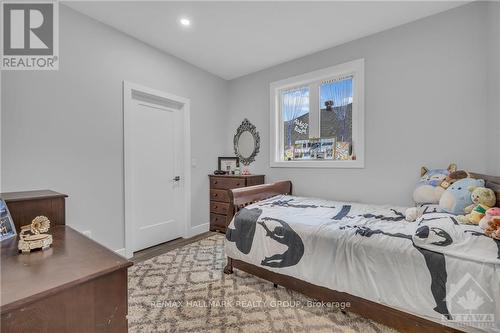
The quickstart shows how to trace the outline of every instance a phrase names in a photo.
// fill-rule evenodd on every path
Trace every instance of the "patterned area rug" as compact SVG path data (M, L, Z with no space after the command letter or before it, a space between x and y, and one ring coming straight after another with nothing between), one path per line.
M315 302L299 293L288 290L282 287L274 288L273 284L236 269L232 275L224 275L223 270L225 259L222 235L216 235L188 245L135 265L129 271L129 327L131 332L314 332L396 332L387 327L351 313L344 314L336 307Z

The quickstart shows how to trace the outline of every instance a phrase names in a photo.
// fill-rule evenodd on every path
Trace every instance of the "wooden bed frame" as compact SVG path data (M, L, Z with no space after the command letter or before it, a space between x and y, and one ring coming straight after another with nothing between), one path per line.
M328 302L350 302L350 307L344 310L354 312L362 316L404 332L424 332L428 333L441 332L463 332L457 329L377 303L356 296L315 285L293 277L273 272L246 262L228 257L227 264L224 269L224 274L232 274L234 268L236 268L271 282L289 289L294 290L319 301ZM281 194L292 194L292 181L281 181L279 182L230 190L230 199L233 204L235 213L247 205ZM497 196L497 206L500 207L500 177L489 176L475 173L471 173L472 177L486 179L486 186L494 190Z

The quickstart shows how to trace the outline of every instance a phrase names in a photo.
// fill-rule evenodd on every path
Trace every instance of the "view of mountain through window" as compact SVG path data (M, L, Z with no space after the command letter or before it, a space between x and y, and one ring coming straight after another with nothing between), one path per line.
M332 159L337 160L347 160L352 158L352 114L353 92L353 77L349 76L338 79L324 81L308 86L285 90L281 93L281 104L283 127L283 146L284 160ZM320 100L316 103L311 103L311 89L319 89L319 93L315 95Z

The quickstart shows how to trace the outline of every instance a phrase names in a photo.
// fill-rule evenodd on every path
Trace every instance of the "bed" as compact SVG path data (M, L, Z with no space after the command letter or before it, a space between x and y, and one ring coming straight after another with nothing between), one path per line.
M340 310L352 311L405 332L500 332L500 241L484 236L479 227L459 224L453 216L430 210L413 224L404 220L405 207L367 205L293 196L291 181L274 183L232 190L231 195L236 215L226 231L225 250L228 258L224 273L230 274L237 268L321 301L350 305ZM495 189L500 204L500 180L496 177L473 174L477 178L487 179L487 186Z

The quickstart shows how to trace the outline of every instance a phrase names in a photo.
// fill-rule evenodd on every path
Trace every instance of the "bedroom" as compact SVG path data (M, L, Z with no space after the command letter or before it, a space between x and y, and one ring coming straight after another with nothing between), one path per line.
M494 301L493 316L475 323L450 322L433 309L438 303L431 291L432 275L410 239L390 237L379 243L380 232L412 234L418 222L382 221L390 226L367 238L342 224L348 236L330 242L352 247L354 257L335 263L353 270L357 275L338 274L329 281L322 280L326 269L300 261L296 271L259 264L269 253L257 253L262 258L248 263L310 283L294 289L292 280L276 276L260 276L235 264L233 274L223 274L228 250L235 260L247 257L223 236L239 203L264 199L263 194L292 194L305 199L260 207L272 219L298 223L297 219L319 209L330 219L343 212L344 219L369 214L395 218L415 204L413 193L424 166L431 170L442 169L438 181L455 169L468 171L467 178L488 174L488 186L500 177L499 131L500 115L500 3L494 2L123 2L61 2L53 8L53 47L58 68L12 68L2 59L1 86L1 191L18 236L2 240L2 331L33 331L36 324L47 331L66 331L63 322L76 331L239 331L388 331L387 325L402 331L446 331L450 324L458 330L499 332L500 306ZM48 216L53 243L48 249L17 254L21 228L39 215ZM310 148L323 133L321 116L340 112L350 114L347 133L318 143L344 149L345 161L328 148L313 159ZM114 268L117 291L99 293L110 299L92 302L80 289L73 309L56 297L75 288L88 288L96 274ZM423 285L416 287L401 270L407 263L387 259L381 266L366 266L384 257L376 255L384 242L409 251ZM288 247L267 237L264 224L275 238L279 222L260 220L249 225L255 231L253 251L271 246L273 254L283 254ZM142 118L136 110L172 110L173 118ZM361 244L374 247L372 259L361 260L354 249ZM322 304L321 293L342 305L352 301L352 311ZM378 288L361 288L363 276L380 278L376 272L385 273L384 281L370 281ZM246 152L236 170L234 135L243 123L236 147ZM93 255L74 257L61 251L62 243ZM491 289L495 279L480 287L493 293L481 297L499 301L500 290ZM55 312L36 315L39 304L51 305ZM235 170L234 176L214 175L214 170L227 168ZM451 272L445 287L450 289L454 277L474 270ZM303 237L304 261L314 251ZM23 307L32 311L32 321L16 311ZM286 182L252 191L250 185ZM346 212L351 202L377 206L377 210L354 205ZM388 280L397 291L393 297L387 295ZM62 241L59 231L77 230ZM294 95L283 108L283 92ZM96 315L73 316L84 308ZM334 296L316 286L344 293ZM120 313L107 322L116 305ZM317 208L297 208L290 205L325 206ZM44 193L19 193L34 190L54 190ZM101 245L110 250L104 261ZM173 131L162 131L162 123L172 127ZM32 33L45 42L46 34ZM2 53L3 59L13 59L12 54ZM82 267L87 259L96 265ZM486 244L485 255L494 251Z

